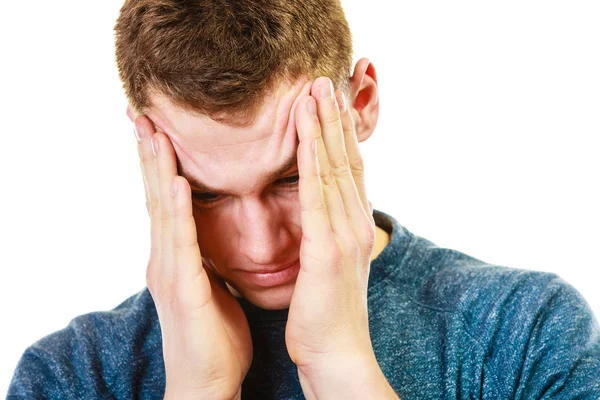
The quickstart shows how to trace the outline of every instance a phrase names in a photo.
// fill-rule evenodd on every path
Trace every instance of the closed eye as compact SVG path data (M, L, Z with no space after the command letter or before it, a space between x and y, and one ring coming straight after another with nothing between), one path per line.
M276 181L277 184L287 185L291 186L296 185L299 183L299 175L294 175L288 177L282 178Z
M204 192L192 192L192 195L193 199L199 201L203 203L212 203L218 201L223 196L212 193Z
M224 196L218 194L207 192L192 192L193 199L206 204L215 203L220 200ZM299 181L299 175L294 175L278 179L275 183L279 185L286 186L294 186L298 185Z

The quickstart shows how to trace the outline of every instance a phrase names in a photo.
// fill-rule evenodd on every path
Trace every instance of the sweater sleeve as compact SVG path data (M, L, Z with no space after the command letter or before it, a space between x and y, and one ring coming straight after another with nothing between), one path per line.
M7 400L26 399L75 399L62 386L60 381L62 374L59 367L42 351L33 347L29 347L23 354L14 372L7 394Z
M149 291L145 289L131 297L113 310L88 313L72 319L65 328L41 338L25 350L15 369L7 394L7 399L46 399L77 400L90 399L137 398L142 400L161 399L164 395L165 378L160 325Z
M587 302L577 290L557 276L550 284L549 294L536 310L535 318L530 326L525 358L513 398L527 400L533 399L556 400L578 399L583 400L600 400L600 333L597 321Z

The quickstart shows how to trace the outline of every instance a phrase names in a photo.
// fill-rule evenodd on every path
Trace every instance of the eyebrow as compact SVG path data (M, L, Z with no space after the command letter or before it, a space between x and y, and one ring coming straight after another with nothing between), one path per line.
M225 191L214 188L200 181L193 176L185 169L181 165L179 158L176 157L177 171L179 175L184 177L190 184L192 191L204 193L212 193L222 195L228 194ZM297 155L295 151L277 170L268 173L266 177L267 181L271 182L277 179L291 168L297 164Z

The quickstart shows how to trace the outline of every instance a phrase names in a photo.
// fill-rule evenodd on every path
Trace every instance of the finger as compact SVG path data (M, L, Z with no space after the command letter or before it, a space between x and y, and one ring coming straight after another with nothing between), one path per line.
M161 261L161 270L159 274L161 278L167 280L172 279L175 272L174 263L173 245L174 231L174 212L172 192L173 192L173 179L177 174L175 158L175 153L170 140L163 132L156 132L152 138L152 147L154 151L156 168L156 173L158 181L158 196L159 202Z
M323 181L323 190L333 230L346 238L349 237L347 233L351 227L349 219L354 220L358 219L360 210L355 206L357 194L349 195L355 191L348 165L343 139L343 132L337 104L334 95L332 83L329 78L321 77L316 80L312 88L313 96L318 96L317 103L318 119L321 130L323 147L318 149L319 163L325 164L321 171L321 177ZM321 161L327 159L326 164Z
M308 239L308 243L325 243L330 242L331 228L324 197L322 192L319 167L315 153L315 148L320 140L320 128L316 120L316 114L312 114L311 109L316 113L316 102L310 95L300 100L296 109L296 121L299 140L297 157L299 174L299 198L303 236Z
M342 93L337 90L335 99L331 97L325 98L318 102L319 106L319 115L324 115L320 120L337 121L333 124L322 126L322 133L332 172L337 184L347 217L356 234L359 239L371 220L361 201L353 176L351 163L346 148L346 139L351 143L354 132L352 121L348 121L348 115L346 103Z
M358 146L358 140L354 126L354 121L347 105L346 98L343 92L338 91L336 95L340 111L340 119L342 122L344 149L345 171L342 175L347 178L352 184L345 185L343 195L347 195L348 203L351 203L353 213L350 217L360 215L359 220L363 222L365 216L370 224L374 224L373 215L369 207L365 185L363 159Z
M131 105L128 104L126 111L126 114L131 121L134 122L136 117L132 109Z
M138 152L140 159L140 165L142 169L142 173L145 183L147 183L146 188L149 192L149 196L153 196L149 200L156 198L157 190L157 182L155 178L155 173L149 173L154 171L154 157L151 144L151 138L155 131L153 123L144 115L140 115L134 119L134 129L138 144Z
M160 232L159 215L158 182L151 142L151 138L155 131L154 127L150 120L145 116L141 115L135 119L134 127L138 141L138 152L140 160L140 166L144 183L146 199L146 207L150 218L151 226L151 245L150 260L160 260ZM149 263L149 269L147 273L148 278L156 275L152 269L152 263Z
M339 90L336 95L343 131L343 137L346 166L347 170L342 176L349 177L352 184L345 185L340 182L340 190L344 199L344 203L350 211L351 224L360 245L361 252L364 257L370 259L375 244L376 232L376 227L371 204L367 199L365 185L363 160L358 145L358 140L352 115L349 111L344 93ZM342 178L342 183L346 180Z
M343 129L345 150L345 156L348 168L351 173L352 180L355 191L355 196L357 196L364 212L370 221L374 224L372 213L367 197L365 183L364 162L359 147L353 118L348 108L346 99L343 92L338 92L337 96L340 112L340 117Z
M189 309L195 309L203 307L210 301L211 297L210 281L206 271L202 265L202 258L197 239L196 223L194 219L191 198L191 189L186 179L178 176L172 179L177 190L173 197L173 209L174 213L173 236L174 267L177 272L176 277L176 286L180 292L178 296L183 306Z
M296 112L296 120L300 144L298 150L299 186L299 194L303 235L307 238L309 243L317 243L328 248L336 246L344 253L350 252L349 246L352 240L348 234L349 230L342 203L337 190L335 180L331 175L329 164L321 135L321 128L316 113L312 114L309 110L309 106L313 106L314 98L307 96L298 106ZM312 144L316 142L316 157Z

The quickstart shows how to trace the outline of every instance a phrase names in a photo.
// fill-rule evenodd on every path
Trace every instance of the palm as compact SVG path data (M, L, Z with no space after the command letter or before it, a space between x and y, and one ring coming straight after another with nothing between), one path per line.
M251 336L248 321L239 303L226 287L224 280L217 276L215 272L203 262L200 273L186 285L184 297L191 301L184 308L190 310L190 315L187 319L192 325L188 338L198 338L197 353L189 359L198 360L201 374L195 376L205 376L212 371L211 382L218 382L218 386L213 386L219 397L223 394L231 393L231 399L240 387L252 363L253 351ZM195 215L193 224L197 224ZM210 371L205 367L210 364Z
M222 358L223 376L232 377L245 377L251 365L253 353L251 337L248 322L240 305L233 295L223 286L211 278L211 288L213 297L217 306L218 313L222 322L221 335L223 342L223 347L219 346L222 352L217 358ZM242 383L238 381L238 387Z
M206 268L208 280L200 276L178 287L182 298L190 299L182 308L185 315L164 314L166 318L177 318L179 323L161 323L161 328L171 326L176 329L163 329L163 338L167 382L195 382L202 387L204 393L233 398L238 391L251 365L253 352L250 332L247 320L238 302L221 283L220 279ZM184 391L191 391L199 389L198 387L180 387L172 391L167 386L167 392L171 392L175 395ZM173 371L176 376L169 376L169 371ZM207 296L198 296L198 292ZM172 343L176 348L169 348ZM175 355L171 360L170 355Z
M333 343L323 343L326 338L331 337L333 332L325 332L327 326L334 327L332 316L336 314L331 309L332 305L322 300L338 298L335 293L336 287L324 279L319 279L319 275L315 275L316 270L314 258L303 256L305 254L315 254L315 249L311 249L307 242L303 241L301 247L300 258L301 268L297 278L296 284L290 305L288 321L286 328L286 346L293 361L299 366L310 364L314 357L322 356L323 351L327 351ZM312 269L307 263L314 264ZM314 296L317 292L320 296Z

